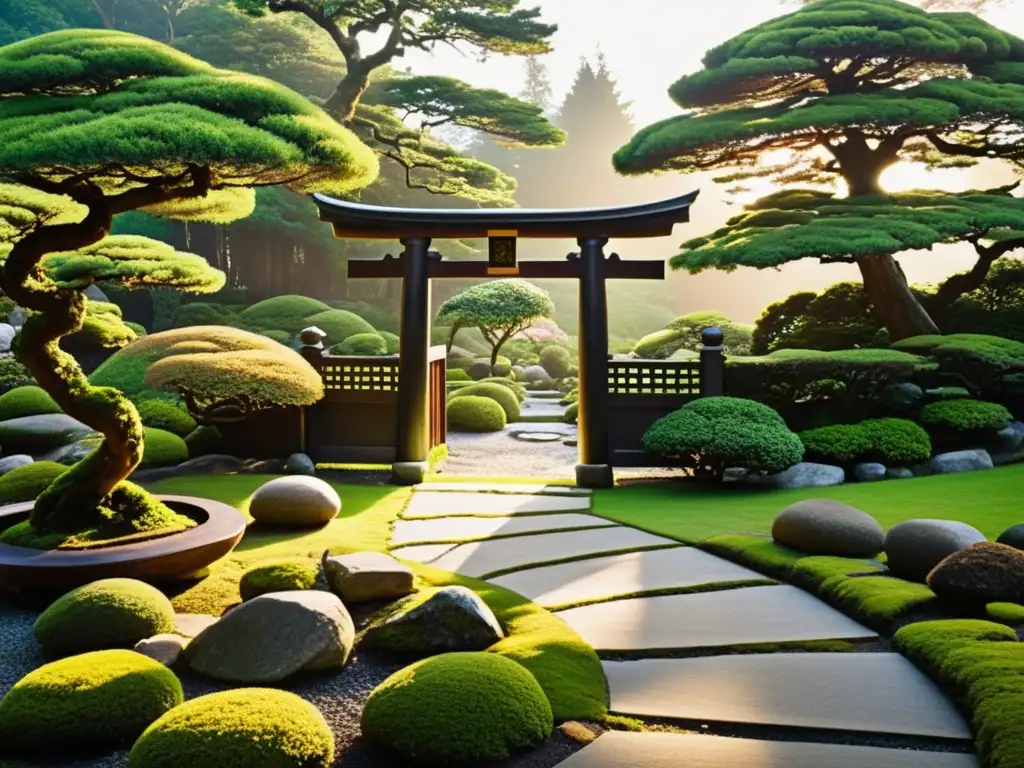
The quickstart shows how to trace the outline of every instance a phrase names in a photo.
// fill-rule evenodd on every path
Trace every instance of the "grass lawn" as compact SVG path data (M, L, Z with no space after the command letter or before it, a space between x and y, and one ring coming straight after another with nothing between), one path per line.
M868 512L886 528L910 518L937 518L963 521L976 527L990 539L994 539L1008 527L1024 521L1024 463L992 470L922 478L784 491L760 491L751 489L694 487L686 483L647 483L594 491L594 514L689 543L695 543L710 536L729 533L770 533L773 518L788 504L808 498L827 498L843 502Z

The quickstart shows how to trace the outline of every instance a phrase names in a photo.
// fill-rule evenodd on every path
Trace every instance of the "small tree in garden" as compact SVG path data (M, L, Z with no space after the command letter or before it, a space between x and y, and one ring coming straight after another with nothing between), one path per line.
M64 411L102 433L105 439L94 452L59 478L36 501L30 524L41 534L102 529L118 534L164 528L177 521L173 512L124 480L142 458L143 429L136 409L117 389L91 386L74 359L58 348L59 339L81 328L86 305L81 289L96 281L117 281L128 287L164 285L198 291L218 289L224 278L199 259L160 246L105 238L116 214L136 210L192 220L229 221L252 211L253 187L282 184L296 191L321 190L341 194L372 181L377 170L377 158L346 129L294 92L264 79L219 70L148 39L106 30L75 30L49 34L0 48L0 180L23 186L31 196L45 193L78 205L80 216L43 215L16 230L0 278L5 294L31 311L15 353Z
M463 328L478 328L492 348L490 360L492 368L496 363L502 345L538 320L552 317L554 306L547 292L526 281L518 279L504 279L479 284L453 297L442 304L437 315L438 324L451 327L446 345L450 352L456 333Z

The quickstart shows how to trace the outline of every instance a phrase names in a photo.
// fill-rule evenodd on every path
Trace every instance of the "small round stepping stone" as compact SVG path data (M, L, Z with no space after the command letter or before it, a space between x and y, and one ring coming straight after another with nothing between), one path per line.
M543 443L556 442L562 439L563 435L558 433L540 432L532 431L530 432L514 432L510 434L513 439L526 442Z

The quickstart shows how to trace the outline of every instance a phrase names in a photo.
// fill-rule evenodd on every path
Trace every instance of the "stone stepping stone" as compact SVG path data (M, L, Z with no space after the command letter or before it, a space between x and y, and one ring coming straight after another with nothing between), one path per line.
M590 497L523 495L492 493L454 492L430 493L421 491L413 493L402 517L408 519L445 517L458 515L501 516L589 510L591 505Z
M833 639L875 638L877 634L842 614L801 589L786 585L743 588L703 593L635 598L574 608L556 613L598 651L633 651L709 647L740 644Z
M520 571L495 578L492 582L518 593L547 608L595 600L607 597L710 583L762 579L763 575L692 547L634 552L590 559Z
M678 542L624 526L615 526L606 528L521 536L454 545L431 545L403 547L390 550L394 556L427 564L434 567L474 577L485 577L489 574L569 558L604 554L642 547L678 545Z
M955 739L972 739L972 732L947 696L907 659L897 653L780 653L772 654L733 655L678 659L653 659L602 663L610 688L611 711L621 714L752 724L829 729Z
M559 764L561 768L646 768L723 768L730 766L749 768L904 768L979 768L980 764L975 755L847 745L783 741L767 741L696 734L610 731Z
M417 542L465 541L559 530L617 527L615 523L595 516L575 513L508 517L451 517L396 521L390 542L392 546L406 545Z
M414 491L423 493L442 492L463 492L509 494L554 495L559 496L589 496L593 493L589 488L531 483L469 483L447 482L430 482L415 487Z

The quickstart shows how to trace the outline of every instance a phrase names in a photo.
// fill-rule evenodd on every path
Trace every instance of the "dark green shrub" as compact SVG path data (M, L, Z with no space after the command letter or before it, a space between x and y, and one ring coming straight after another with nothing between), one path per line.
M161 429L146 427L145 431L143 458L138 468L148 468L180 464L189 458L189 452L184 440L177 435Z
M269 329L271 330L266 330L260 331L260 334L280 343L286 345L292 340L292 335L285 331L281 330Z
M683 349L696 353L703 347L702 332L705 328L718 327L723 333L723 341L727 354L733 356L746 356L751 354L753 327L733 322L719 312L711 311L698 311L675 318L668 324L667 329L681 334L682 344L673 354Z
M330 353L336 355L367 356L382 356L387 354L387 344L383 337L374 332L354 334L329 349Z
M385 341L387 354L399 354L400 350L400 338L397 334L382 330L378 330L377 334L381 336Z
M220 446L222 441L222 437L218 429L212 426L199 426L184 439L188 453L190 458L216 453Z
M665 329L643 336L636 344L633 349L634 354L641 359L666 359L686 344L687 340L685 331L669 329Z
M576 424L578 420L578 409L579 407L578 402L571 402L566 409L565 413L563 415L563 422L569 424Z
M449 382L471 382L472 380L467 372L459 368L450 368L446 370L446 380Z
M448 401L447 412L448 426L451 431L474 432L493 432L502 430L505 426L507 421L504 409L494 399L478 396L453 397Z
M802 460L804 449L799 437L790 431L780 415L771 408L751 400L728 397L707 397L695 400L655 422L643 437L645 450L653 456L679 466L693 470L695 474L705 477L720 477L727 468L740 467L750 470L773 473L785 470Z
M552 345L542 349L539 356L539 363L554 381L568 376L575 365L575 361L569 351L562 346Z
M909 466L927 461L932 453L931 441L927 432L914 422L905 419L893 418L866 420L860 426L870 440L871 450L866 458L875 460L889 466Z
M72 590L54 602L37 618L34 629L36 640L51 655L62 656L113 648L132 649L138 641L155 635L174 631L174 610L168 598L156 588L140 581L122 578L112 578L94 582Z
M329 305L314 299L297 295L284 295L263 300L243 310L239 316L248 328L271 329L283 330L292 335L299 333L304 328L317 323L308 322L308 318L331 309Z
M858 462L871 451L872 442L865 430L859 425L842 424L818 428L798 433L804 447L806 460L841 466L848 466Z
M964 387L946 386L925 390L926 397L931 401L962 399L970 399L970 392Z
M339 344L356 335L369 334L377 335L375 329L366 321L354 313L345 310L331 309L307 317L304 325L319 327L327 336L328 343ZM380 354L385 354L383 350Z
M0 701L0 738L5 754L29 756L62 753L78 756L88 752L129 746L152 723L184 701L182 687L174 673L157 661L130 650L103 650L62 659L39 667L17 682Z
M931 429L937 431L958 433L969 432L997 431L1005 427L1012 419L1010 412L1003 406L999 404L968 399L958 399L940 401L929 404L922 409L919 417L922 424Z
M48 461L42 461L22 466L0 476L0 504L10 504L35 500L57 477L65 472L69 468L59 463Z
M293 558L289 559L260 563L250 568L243 574L239 583L240 594L243 600L248 600L263 594L275 592L312 589L316 583L319 572L319 562L310 558Z
M812 349L824 351L876 346L875 341L882 324L874 315L862 283L844 282L835 284L818 294L811 292L799 292L768 306L756 323L753 334L752 355L763 355L782 349Z
M4 393L16 388L36 384L35 380L24 366L12 358L0 358L0 393Z
M172 433L181 437L185 437L193 432L197 427L197 423L184 406L162 399L146 399L136 405L144 425Z
M521 415L520 410L519 399L511 388L497 383L490 383L481 381L467 387L458 389L449 395L450 402L463 397L486 397L498 403L504 412L506 423L518 421Z
M317 707L292 693L275 689L247 688L219 692L196 697L168 712L147 728L132 748L128 761L128 768L213 768L330 768L334 762L334 736Z
M407 760L434 765L487 765L507 758L548 738L553 730L553 716L551 706L538 682L528 670L514 661L492 653L448 653L419 661L395 673L373 691L366 703L361 719L362 733L370 740L396 752Z
M237 313L234 308L229 307L219 304L203 302L192 302L179 307L174 318L173 327L180 328L192 326L230 326L236 324Z
M21 386L10 390L0 396L0 421L27 416L45 414L62 413L61 409L48 393L37 386L31 385L29 386Z

